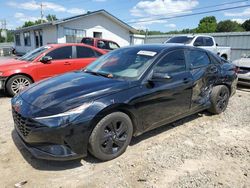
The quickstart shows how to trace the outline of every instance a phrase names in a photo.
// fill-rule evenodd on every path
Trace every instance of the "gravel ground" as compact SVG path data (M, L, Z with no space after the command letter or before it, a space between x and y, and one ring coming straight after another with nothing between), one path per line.
M250 187L250 89L240 89L231 99L227 110L221 115L212 116L206 112L199 113L183 119L172 124L164 126L133 139L131 144L122 156L114 160L107 162L100 162L90 156L82 160L78 160L69 162L55 162L39 160L32 157L20 143L13 128L13 122L11 117L10 104L10 99L0 95L0 172L1 172L0 181L2 187L13 187L17 182L28 181L23 187L123 187L215 187Z

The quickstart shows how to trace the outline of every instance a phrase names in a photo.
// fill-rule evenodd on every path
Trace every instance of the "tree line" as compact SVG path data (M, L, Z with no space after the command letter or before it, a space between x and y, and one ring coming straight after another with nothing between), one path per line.
M197 28L189 29L185 29L178 31L177 30L173 31L166 32L158 31L151 31L139 30L139 33L142 34L154 35L165 34L177 34L196 33L205 33L224 32L237 32L250 31L250 19L246 20L245 22L241 24L235 21L229 20L225 20L218 22L217 21L215 17L216 16L208 16L206 17L205 17L200 20L198 25Z

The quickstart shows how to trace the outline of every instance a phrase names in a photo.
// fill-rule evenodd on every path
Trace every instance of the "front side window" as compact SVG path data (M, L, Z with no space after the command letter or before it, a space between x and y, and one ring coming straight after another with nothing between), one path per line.
M166 56L161 59L159 63L155 66L154 70L158 73L173 73L185 71L186 69L185 57L184 52L183 50L174 50L176 51L169 52Z
M19 34L15 34L15 42L16 46L20 46L21 44L20 34L18 33Z
M206 66L210 64L210 61L208 55L207 56L206 52L198 50L188 50L187 53L187 59L188 63L190 63L192 67L192 68L196 68Z
M194 45L195 46L204 46L203 37L199 37L195 40Z
M96 57L96 54L95 53L91 48L79 46L76 46L77 54L77 58L91 58Z
M158 52L157 50L143 50L135 48L125 48L121 49L118 49L114 51L112 51L102 56L95 61L87 67L85 71L88 72L92 72L110 75L110 77L126 79L132 80L136 80L140 78L140 77L151 64L155 57L157 56Z
M24 45L27 46L31 46L31 43L30 32L24 32Z
M48 53L46 56L50 56L52 59L53 60L69 59L73 58L72 57L72 46L66 46L64 47L58 48Z
M109 42L109 49L112 50L119 48L119 45L113 42Z
M204 41L205 45L203 46L213 46L214 45L213 41L211 37L204 37Z

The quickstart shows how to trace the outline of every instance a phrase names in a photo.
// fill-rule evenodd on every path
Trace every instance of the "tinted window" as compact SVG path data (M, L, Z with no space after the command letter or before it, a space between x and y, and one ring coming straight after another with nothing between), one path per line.
M66 46L64 47L58 48L48 53L47 56L53 57L51 58L54 60L64 59L68 59L72 58L72 46Z
M76 46L77 54L77 58L87 58L96 57L96 54L95 53L91 48L79 46Z
M85 44L93 46L94 44L94 39L90 38L83 38L81 42Z
M210 61L206 53L202 51L196 50L191 50L187 51L187 60L193 67L194 68L202 66L205 66L210 64Z
M194 45L195 46L204 46L203 37L199 37L195 40Z
M166 43L182 43L186 44L190 43L193 39L195 37L189 36L177 36L179 37L174 37L168 40Z
M160 61L156 66L155 68L156 72L165 73L171 73L185 71L186 69L185 58L184 51L182 50L177 50L172 52L171 52L168 54L162 59Z
M213 42L212 38L208 37L204 37L205 46L213 46Z

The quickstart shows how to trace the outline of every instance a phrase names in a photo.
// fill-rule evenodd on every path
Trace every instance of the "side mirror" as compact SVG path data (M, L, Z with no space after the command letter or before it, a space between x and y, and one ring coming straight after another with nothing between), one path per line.
M216 45L217 46L219 46L217 42Z
M171 79L171 76L167 73L160 73L154 72L151 78L151 81L162 81Z
M52 57L50 56L44 56L40 59L40 63L41 62L45 64L49 64L52 59Z

